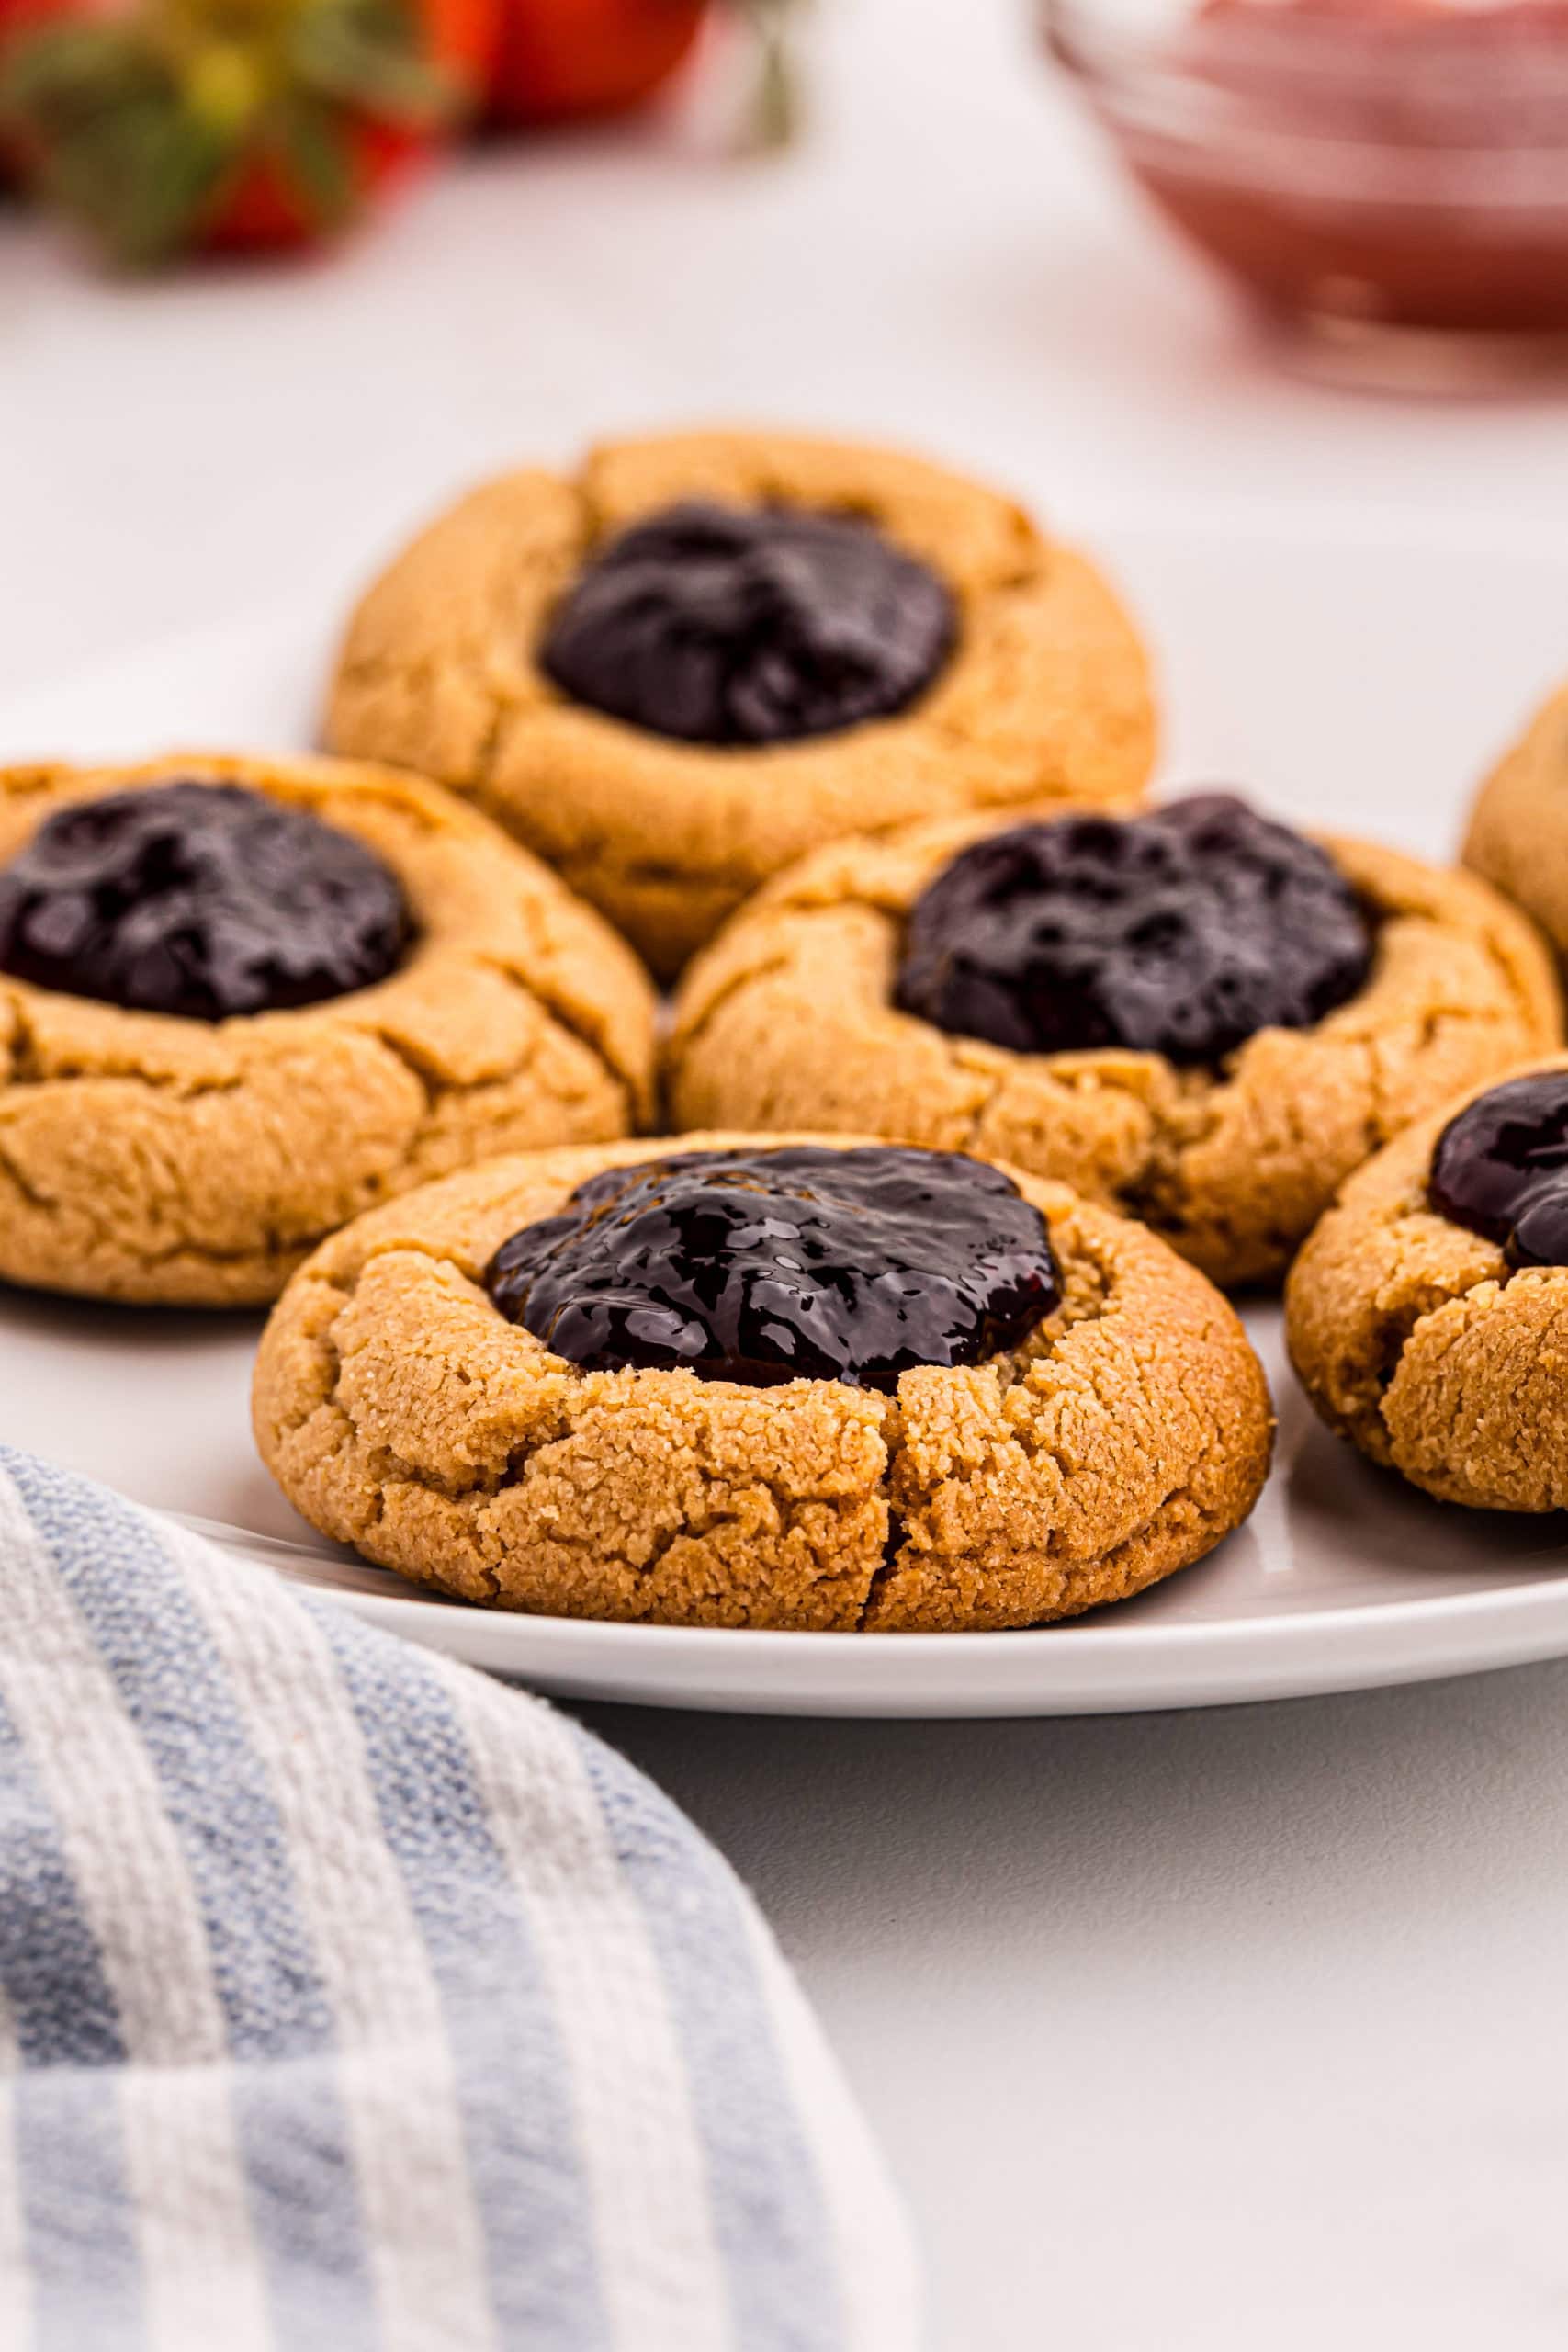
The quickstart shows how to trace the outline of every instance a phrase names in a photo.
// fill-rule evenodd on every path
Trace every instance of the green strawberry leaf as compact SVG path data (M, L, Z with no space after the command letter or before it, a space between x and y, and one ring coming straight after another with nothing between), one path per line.
M802 112L800 83L794 46L792 20L799 15L799 0L729 0L730 9L741 24L752 47L751 88L737 142L742 153L759 154L778 152L792 145L799 134Z
M131 35L108 26L59 26L18 41L8 51L0 82L0 119L19 137L43 196L88 232L111 260L129 267L150 267L178 248L210 201L231 160L229 148L189 114L177 82L163 60Z
M337 110L300 96L279 105L268 118L268 138L290 187L297 192L315 222L323 229L333 229L347 221L355 209L358 188Z
M422 55L417 28L408 10L394 0L333 0L333 4L300 10L289 43L289 61L298 82L310 92L387 119L414 127L437 126L456 113L463 95L455 80Z
M154 53L118 28L104 24L61 22L13 40L6 45L0 66L0 116L26 130L46 129L55 121L96 112L122 102L131 103L171 85L167 71Z

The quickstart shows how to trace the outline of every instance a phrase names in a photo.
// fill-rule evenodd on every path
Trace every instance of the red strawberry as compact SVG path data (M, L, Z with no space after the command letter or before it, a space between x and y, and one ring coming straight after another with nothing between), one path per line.
M501 38L490 90L490 110L498 122L541 123L624 111L649 96L686 59L707 11L707 0L502 0Z
M348 226L376 193L413 166L473 102L488 77L497 29L497 0L0 0L0 112L27 179L123 265L150 266L190 249L275 248L305 243Z
M685 62L707 19L720 15L732 20L750 45L750 87L740 143L754 149L783 145L794 133L797 95L787 28L797 0L501 0L501 36L489 92L489 117L499 125L545 125L623 112L652 97Z

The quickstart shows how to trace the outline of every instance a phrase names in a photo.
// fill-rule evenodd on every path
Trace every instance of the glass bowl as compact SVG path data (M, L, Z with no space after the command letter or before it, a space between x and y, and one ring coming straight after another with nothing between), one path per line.
M1133 175L1170 222L1226 274L1293 354L1320 371L1391 384L1446 386L1568 366L1568 0L1504 0L1487 6L1418 0L1045 0L1045 27L1052 53L1075 75Z

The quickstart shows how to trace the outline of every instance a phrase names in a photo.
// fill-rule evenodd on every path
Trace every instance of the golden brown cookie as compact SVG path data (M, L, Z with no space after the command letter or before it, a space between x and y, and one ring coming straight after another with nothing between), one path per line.
M1532 929L1481 883L1375 845L1336 838L1324 845L1375 921L1375 952L1367 985L1312 1027L1260 1029L1215 1069L1179 1067L1159 1054L1112 1049L1025 1054L953 1034L895 1008L895 987L910 907L958 852L1020 821L971 814L830 845L780 876L735 918L685 976L665 1066L672 1125L840 1127L999 1157L1145 1220L1215 1280L1229 1284L1277 1278L1346 1175L1404 1125L1461 1087L1562 1040L1561 1012L1548 957Z
M488 1606L594 1618L836 1630L946 1630L1032 1625L1126 1597L1206 1554L1253 1506L1267 1471L1272 1424L1263 1374L1231 1307L1155 1236L1055 1185L1013 1171L1021 1193L1048 1219L1062 1303L1010 1353L967 1366L906 1369L890 1394L821 1377L758 1388L683 1370L581 1370L496 1310L482 1281L494 1251L519 1229L557 1215L583 1179L657 1155L661 1147L634 1143L501 1159L408 1195L338 1233L297 1273L268 1323L257 1363L253 1416L262 1456L291 1501L319 1529L413 1579ZM742 1148L752 1137L680 1137L679 1151ZM850 1149L843 1136L789 1139Z
M241 786L317 818L370 850L400 886L414 932L388 978L317 1002L226 1019L182 1017L36 985L0 969L0 1278L28 1285L130 1302L220 1306L268 1302L322 1236L388 1195L502 1149L627 1134L648 1112L653 1057L653 992L628 949L554 876L451 796L406 775L324 761L239 759L198 752L124 769L0 771L0 868L27 848L46 820L74 804L178 779Z
M1058 796L1127 801L1142 793L1152 764L1155 727L1146 660L1134 626L1090 562L1049 540L1007 499L937 467L882 449L758 432L707 432L604 446L571 478L520 471L477 489L420 535L367 594L348 629L327 718L327 740L336 751L404 763L468 792L602 910L668 978L759 883L824 840L928 814ZM674 741L570 699L536 659L542 633L588 557L627 526L694 497L751 512L772 505L863 517L945 581L957 605L957 644L930 688L899 715L800 741L749 747Z
M1568 1509L1568 1266L1515 1264L1506 1246L1438 1210L1429 1190L1435 1146L1459 1111L1496 1091L1481 1087L1410 1127L1353 1176L1302 1250L1286 1286L1287 1334L1292 1359L1320 1417L1374 1461L1393 1467L1437 1498L1474 1507L1535 1512ZM1568 1056L1526 1067L1568 1074Z
M1464 863L1523 909L1539 923L1561 956L1568 952L1568 688L1566 684L1545 704L1518 742L1505 756L1481 788L1472 810L1463 854Z

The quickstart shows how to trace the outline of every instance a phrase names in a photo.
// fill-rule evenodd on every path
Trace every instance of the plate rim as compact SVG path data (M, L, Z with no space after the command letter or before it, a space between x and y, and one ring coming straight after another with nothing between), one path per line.
M1540 1573L1495 1592L1477 1589L1227 1620L1141 1625L1075 1621L1012 1631L889 1634L693 1626L564 1617L485 1608L394 1589L370 1590L311 1574L309 1555L288 1569L289 1579L390 1633L481 1668L570 1697L715 1712L951 1719L1156 1711L1257 1702L1444 1679L1568 1655L1568 1574ZM1057 1648L1047 1687L1038 1687L1039 1641ZM241 1543L232 1548L276 1571L278 1562Z

